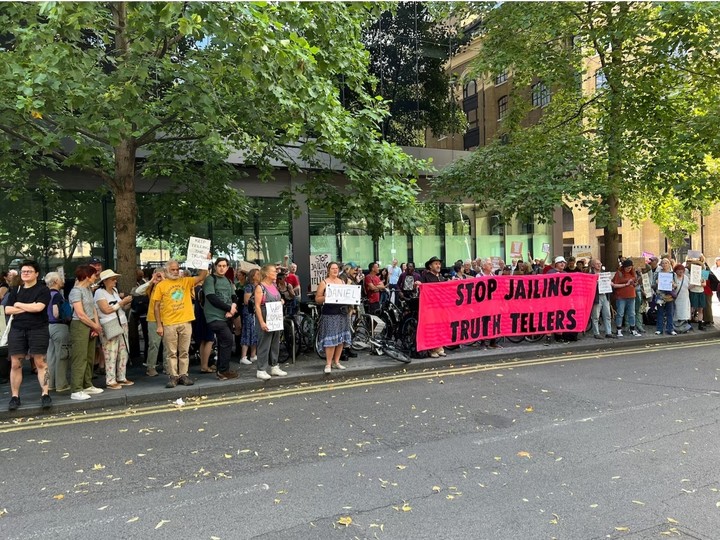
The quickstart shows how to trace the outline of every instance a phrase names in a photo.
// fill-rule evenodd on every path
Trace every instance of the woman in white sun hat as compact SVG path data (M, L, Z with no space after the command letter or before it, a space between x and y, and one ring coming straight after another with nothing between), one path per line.
M103 331L101 338L101 343L105 359L106 381L106 388L116 390L134 383L126 379L126 369L128 357L127 335L128 329L128 323L125 309L129 308L132 298L131 294L121 298L116 287L118 274L110 269L101 272L99 278L101 282L95 293L94 297Z

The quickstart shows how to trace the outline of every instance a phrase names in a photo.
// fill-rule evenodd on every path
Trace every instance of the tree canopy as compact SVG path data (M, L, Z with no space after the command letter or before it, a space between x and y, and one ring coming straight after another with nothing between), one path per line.
M482 17L480 50L474 65L476 77L489 76L509 70L512 76L509 114L502 120L501 137L474 152L473 157L448 169L437 186L444 190L452 189L460 197L469 197L510 217L550 219L554 208L566 202L587 207L600 227L605 227L605 260L614 260L619 252L617 228L619 216L636 223L649 218L675 243L693 229L695 213L720 199L717 185L718 132L709 127L717 118L720 35L716 31L720 22L720 7L717 3L589 2L508 3L474 6ZM534 85L544 85L551 94L550 103L543 107L541 121L528 127L526 118L533 106Z
M361 212L370 224L382 222L391 215L395 221L408 226L414 221L413 207L418 189L414 179L421 164L380 139L378 126L387 113L385 101L368 92L368 54L361 44L362 28L385 7L382 3L280 3L260 2L205 3L143 2L46 3L3 3L0 8L0 173L6 186L24 186L32 170L72 168L101 178L114 196L119 271L130 281L134 271L137 209L135 193L138 187L156 177L170 178L178 193L191 193L197 219L212 215L230 218L243 206L240 194L229 184L239 173L225 162L230 151L241 150L247 163L258 166L270 178L272 160L279 160L298 170L297 163L287 148L298 147L300 158L322 169L321 153L343 162L349 180L345 186L326 186L318 197L312 181L304 188L311 204L323 205L333 201L352 201L346 212ZM391 207L385 204L386 196L366 184L381 179L398 195ZM340 84L352 91L353 103L341 103Z

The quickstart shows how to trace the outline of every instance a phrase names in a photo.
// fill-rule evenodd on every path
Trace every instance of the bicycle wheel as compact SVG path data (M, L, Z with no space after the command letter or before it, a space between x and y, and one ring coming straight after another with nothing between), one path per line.
M520 343L524 341L526 336L505 336L506 339L512 343Z
M315 345L315 324L311 316L301 312L298 316L298 321L297 326L301 339L301 348L302 352L309 352L313 350Z
M417 353L416 344L416 338L418 322L415 317L410 317L405 320L401 328L401 338L400 340L402 349L412 355Z
M296 333L294 320L290 317L286 317L284 320L284 327L281 336L279 362L282 363L289 362L294 363L297 355L296 344Z
M326 354L324 348L320 344L320 335L319 328L321 323L322 318L318 323L318 327L316 331L314 346L315 351L321 359L326 359Z
M525 340L532 343L540 341L547 335L545 334L534 334L532 335L528 335L524 336Z
M363 350L369 348L370 333L368 329L366 321L364 317L358 316L355 321L353 329L351 348L355 350Z
M399 350L393 345L389 342L385 342L383 345L383 353L393 359L403 363L411 363L411 358L403 352Z

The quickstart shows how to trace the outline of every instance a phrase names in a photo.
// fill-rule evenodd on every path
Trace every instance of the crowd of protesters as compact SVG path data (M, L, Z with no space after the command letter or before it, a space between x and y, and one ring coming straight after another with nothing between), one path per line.
M192 347L199 360L201 374L213 374L221 381L239 376L230 367L231 354L237 354L240 366L255 366L257 379L288 375L279 365L279 331L268 328L266 307L272 302L282 303L285 316L294 316L300 309L301 288L296 266L287 260L261 267L246 262L233 269L228 259L221 257L193 276L185 275L177 261L168 261L164 267L138 273L136 287L126 293L116 288L119 275L96 259L77 267L71 284L55 271L42 278L36 261L24 261L19 269L0 276L0 296L7 320L12 315L8 337L11 397L8 409L15 410L21 405L22 362L28 358L41 386L41 406L48 409L52 404L50 392L69 392L72 400L86 400L97 394L135 384L127 378L129 360L140 357L140 333L143 337L146 377L156 377L162 369L169 387L194 384L188 373ZM596 292L591 317L593 335L596 339L643 335L648 321L655 325L655 333L673 335L714 324L711 307L713 293L720 299L720 256L711 268L703 256L680 263L665 255L651 257L636 267L633 259L620 257L612 274L610 294ZM325 373L345 368L340 361L356 355L349 350L352 307L324 302L328 284L360 284L367 314L377 314L386 302L409 302L417 308L420 284L503 275L527 275L566 272L605 273L605 267L599 259L570 258L532 259L528 253L528 261L514 259L510 265L498 258L461 259L445 269L439 257L432 257L419 270L413 262L400 263L395 259L387 267L371 261L365 271L353 262L328 264L326 277L319 283L313 299L321 308L320 342L326 353ZM702 282L690 284L690 265L702 266ZM428 352L432 358L447 355L441 346ZM104 389L92 383L99 376L104 376ZM660 282L671 283L671 290L658 288ZM489 348L500 347L496 340L489 340ZM650 289L642 280L647 273ZM216 353L215 365L211 364L211 354Z

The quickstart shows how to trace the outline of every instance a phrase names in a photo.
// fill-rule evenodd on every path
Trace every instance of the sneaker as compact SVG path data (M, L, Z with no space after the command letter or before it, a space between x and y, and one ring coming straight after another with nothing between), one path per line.
M594 337L596 339L603 339L601 335L599 334L595 334Z
M169 377L169 379L165 387L168 388L175 388L177 385L177 378L173 377Z
M617 337L623 337L623 335L622 330L618 329L617 332Z
M642 335L639 331L635 330L632 330L631 333L632 336L636 337L640 337Z
M257 361L257 355L250 357L249 359L251 363Z
M611 333L607 334L605 336L606 339L613 339L617 338L617 336Z
M87 393L83 391L81 391L77 392L71 393L70 398L72 400L79 400L77 401L87 400L91 398L91 396Z
M440 355L436 352L433 352L432 354L431 352L429 356L432 358L439 358Z
M191 380L187 374L182 374L178 379L177 383L183 385L188 386L192 386L195 382Z
M270 375L273 376L286 376L287 372L283 371L279 366L272 366L270 371Z
M662 331L655 331L655 335L661 335L662 333Z
M9 402L8 409L9 411L13 411L16 410L20 407L21 403L20 398L16 396L12 396Z
M219 380L223 380L232 379L238 378L238 374L237 372L228 370L229 371L222 372L218 372L216 376Z
M668 334L674 336L677 335L677 332L673 330L674 331L672 331Z
M43 394L41 397L41 408L44 409L48 409L52 407L52 401L51 397L47 394Z
M146 376L151 377L159 376L158 375L158 373L156 369L154 368L149 368L146 372Z
M438 351L439 356L446 357L444 356L448 356L447 355L444 350L439 350L441 351Z
M331 366L325 366L324 371L325 374L330 374L331 372Z
M239 363L243 365L252 365L252 361L247 358L248 357L244 357L240 359Z
M266 372L267 371L262 370L258 370L256 373L256 378L263 380L267 380L271 379L271 375Z
M347 369L346 368L346 366L345 366L340 363L337 363L332 366L336 369L343 370Z
M103 393L104 390L93 386L84 389L83 392L90 395L99 394Z

